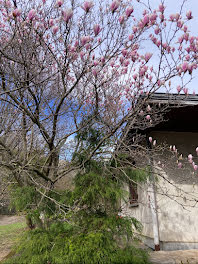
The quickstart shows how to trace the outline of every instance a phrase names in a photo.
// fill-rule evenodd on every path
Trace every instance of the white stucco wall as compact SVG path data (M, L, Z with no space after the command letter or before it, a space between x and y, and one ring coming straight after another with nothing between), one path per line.
M191 165L185 159L181 160L183 167L182 169L178 169L176 161L178 159L168 152L165 151L162 156L155 157L155 171L159 176L156 184L157 188L156 199L157 197L157 207L159 226L160 241L176 244L179 243L189 245L185 248L198 248L198 171L194 173ZM175 145L179 152L180 155L182 153L185 158L190 153L195 157L194 161L198 163L198 159L195 150L198 145L198 133L165 132L157 132L152 133L152 137L157 140L158 144L165 143L168 145ZM139 207L129 207L126 203L123 213L137 218L143 224L143 230L142 234L146 237L153 238L152 220L147 189L146 185L138 187L139 199ZM158 157L163 165L157 165L158 161Z

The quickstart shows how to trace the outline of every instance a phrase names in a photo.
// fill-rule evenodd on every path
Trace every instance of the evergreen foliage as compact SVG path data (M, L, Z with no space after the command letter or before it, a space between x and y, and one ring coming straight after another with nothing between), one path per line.
M143 264L148 263L147 255L145 252L130 245L131 239L135 239L134 234L134 229L141 231L141 225L134 217L121 217L119 201L126 195L126 191L123 191L123 183L124 175L115 176L112 161L104 162L92 159L84 163L84 172L78 173L74 180L74 187L73 191L57 192L52 191L47 194L50 198L56 195L56 201L70 209L64 214L56 213L56 206L50 201L43 197L42 203L38 203L41 198L38 193L36 195L34 187L18 187L12 192L14 200L13 204L17 210L22 210L39 218L39 213L44 211L50 220L48 227L39 228L26 232L17 249L15 256L11 259L7 260L4 264L81 264ZM85 149L81 149L74 157L75 162L85 162L87 153L100 139L99 134L93 129L83 135L78 135L78 139L85 141L87 137L92 140L86 140ZM133 172L135 171L127 167L126 172L129 178L143 180L146 176L141 172ZM128 182L128 178L124 179Z

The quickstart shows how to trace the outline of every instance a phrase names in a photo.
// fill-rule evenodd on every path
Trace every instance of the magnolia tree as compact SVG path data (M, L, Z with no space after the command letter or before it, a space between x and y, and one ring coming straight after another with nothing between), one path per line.
M164 0L158 6L152 7L149 1L127 1L123 0L97 1L52 1L0 0L0 73L1 77L0 100L1 111L0 158L0 165L3 171L12 176L20 185L33 184L40 190L40 185L48 190L53 188L55 183L73 170L81 170L90 159L106 159L113 156L116 160L115 151L125 144L128 149L135 148L142 139L138 136L127 142L126 135L132 128L136 130L153 126L163 118L161 114L165 108L152 107L146 103L152 94L158 91L164 91L168 93L177 89L178 93L188 94L187 85L193 77L193 73L197 67L198 38L191 35L187 22L193 18L191 11L184 12L184 0L178 13L172 14L167 14ZM82 143L83 133L89 133L91 128L99 131L98 140L86 151L84 160L76 159L74 154L87 149L87 145ZM178 87L173 87L174 79L177 83Z

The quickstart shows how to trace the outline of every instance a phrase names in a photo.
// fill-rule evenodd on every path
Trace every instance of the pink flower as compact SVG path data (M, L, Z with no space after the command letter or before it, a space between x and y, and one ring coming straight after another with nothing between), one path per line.
M198 148L197 146L196 150L197 156L198 154Z
M56 3L58 7L61 7L63 5L63 1L62 0L58 0Z
M146 62L148 62L152 56L152 53L146 53L144 57Z
M53 34L56 34L58 32L59 28L58 26L54 26L52 29Z
M183 90L186 95L188 94L188 88L184 88Z
M150 16L146 15L143 17L143 22L144 26L148 24L149 22L149 17Z
M181 86L177 86L177 91L179 94L181 90Z
M179 20L177 22L177 26L180 28L184 27L183 26L183 21Z
M149 106L148 104L147 109L150 113L151 109L150 104Z
M156 144L156 140L153 141L153 146L157 145Z
M181 66L182 71L185 72L188 70L188 62L185 61Z
M155 13L151 14L149 18L152 23L156 21L157 17L157 15L158 14Z
M81 42L82 46L83 46L89 42L90 40L90 36L85 36L81 37Z
M138 29L137 27L133 26L133 28L132 28L134 33L136 33Z
M97 71L98 70L94 69L93 68L92 73L94 76L95 77L97 77Z
M189 20L193 18L192 15L192 11L188 11L186 14L187 19Z
M112 2L110 6L110 8L113 13L117 10L119 6L119 2L116 0Z
M161 80L158 80L157 82L158 86L161 86L162 83Z
M70 19L71 19L73 15L73 11L71 9L67 9L63 11L62 12L63 18L66 23L68 23Z
M151 119L150 115L147 115L146 118L148 120L150 120Z
M88 13L89 11L93 6L93 2L89 1L85 1L82 7L83 10Z
M190 160L193 158L192 154L189 154L188 157L189 161Z
M194 170L196 171L198 167L197 165L194 165Z
M172 149L175 153L176 149L176 147L177 146L173 145Z
M160 28L158 27L156 27L154 31L156 35L158 35L160 31Z
M120 16L118 20L119 20L120 24L123 24L124 22L124 18L125 20L124 16Z
M162 14L164 12L165 8L166 7L162 4L160 4L159 6L159 10Z
M20 10L16 8L15 11L14 9L12 13L14 17L17 17L21 15L21 10Z
M134 80L136 80L138 76L136 75L138 74L134 74L133 76Z
M101 30L100 25L97 24L93 26L93 28L95 36L97 36L100 32Z
M178 164L178 168L181 169L182 167L182 163L180 161Z
M149 137L149 141L151 144L152 140L152 137Z
M175 16L176 15L172 14L168 17L171 19L169 20L173 22L175 20Z
M132 6L131 6L127 8L125 13L126 13L127 18L131 15L134 10Z
M36 14L36 10L35 9L31 9L28 14L28 18L29 20L33 20L35 18Z
M125 58L128 54L128 51L124 48L122 51L122 54Z
M49 22L50 27L54 26L54 19L50 19Z
M131 34L130 36L129 34L129 40L132 41L134 37L135 36Z

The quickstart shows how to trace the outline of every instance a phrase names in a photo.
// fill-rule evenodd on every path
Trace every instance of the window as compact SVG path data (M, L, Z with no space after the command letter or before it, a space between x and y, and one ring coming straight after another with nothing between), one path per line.
M129 182L129 202L131 207L138 206L138 195L137 188L137 184L133 182Z

